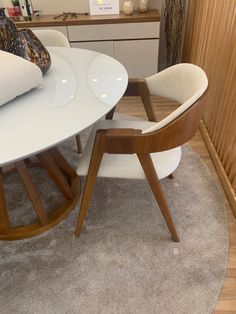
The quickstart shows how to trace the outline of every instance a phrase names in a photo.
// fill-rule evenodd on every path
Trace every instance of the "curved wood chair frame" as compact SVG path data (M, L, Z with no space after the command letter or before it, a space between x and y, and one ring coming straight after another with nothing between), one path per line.
M75 235L79 237L84 220L87 213L88 206L101 162L104 153L115 154L136 154L140 162L153 193L160 208L170 233L173 241L178 242L179 238L175 227L157 175L151 158L149 153L159 152L177 147L185 143L193 137L198 127L203 110L204 102L199 98L191 107L166 126L152 133L142 134L141 130L131 129L115 129L97 130L90 161L88 173L85 185L84 192L78 217L75 231Z

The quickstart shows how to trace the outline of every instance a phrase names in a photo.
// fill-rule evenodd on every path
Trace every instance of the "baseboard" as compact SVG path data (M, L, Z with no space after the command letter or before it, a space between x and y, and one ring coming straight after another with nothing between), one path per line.
M236 219L236 195L234 190L232 186L220 160L216 150L212 142L205 125L203 121L201 121L200 126L200 130L203 138L208 150L215 168L225 193L228 200L233 213Z

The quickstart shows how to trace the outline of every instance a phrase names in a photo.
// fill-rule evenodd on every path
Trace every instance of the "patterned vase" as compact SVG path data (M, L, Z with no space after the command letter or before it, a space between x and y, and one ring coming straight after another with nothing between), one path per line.
M11 40L11 34L15 32L17 29L14 23L8 18L4 16L0 16L0 50L8 51Z
M21 30L17 30L12 33L10 37L11 37L11 43L10 41L8 52L15 54L24 58L36 64L41 70L44 75L47 72L51 65L51 60L50 55L46 48L44 46L36 36L30 29L23 29Z

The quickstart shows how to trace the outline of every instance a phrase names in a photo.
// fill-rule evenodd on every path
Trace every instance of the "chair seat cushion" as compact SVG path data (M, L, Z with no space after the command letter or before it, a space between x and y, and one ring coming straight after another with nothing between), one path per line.
M136 154L132 154L128 155L124 154L104 154L99 170L98 175L100 177L127 178L144 179L145 175L137 157ZM92 130L88 141L79 162L77 170L77 174L81 176L86 176L87 174L96 131L99 129L116 128L124 128L145 129L156 123L147 121L119 120L99 120L94 126ZM170 150L157 153L152 153L151 156L159 179L165 178L175 170L179 164L181 157L181 148L179 147Z
M0 50L0 69L1 67L0 74L0 106L20 95L32 89L39 85L42 81L42 73L39 67L33 63L20 57L10 53Z

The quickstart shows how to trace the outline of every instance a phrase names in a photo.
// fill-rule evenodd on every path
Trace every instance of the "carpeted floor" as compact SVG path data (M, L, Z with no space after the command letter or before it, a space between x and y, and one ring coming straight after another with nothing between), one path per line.
M172 242L166 227L146 181L103 179L98 180L84 228L80 238L76 239L73 234L78 206L64 222L45 234L31 239L12 242L0 242L0 314L60 314L64 313L95 314L198 314L211 313L214 307L224 280L228 251L228 229L224 204L221 193L206 167L190 147L185 146L181 163L173 180L166 179L161 182L172 213L181 241L177 243ZM11 196L8 200L11 210L11 220L16 224L25 219L32 220L32 211L26 198L22 197L22 188L14 175L6 178L5 185ZM46 197L46 205L55 204L60 196L56 190L51 194L52 187L45 176L36 174L41 183L41 191ZM62 149L72 160L77 158L77 154L71 152L71 141L63 145Z

